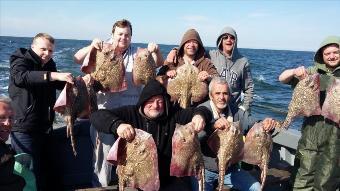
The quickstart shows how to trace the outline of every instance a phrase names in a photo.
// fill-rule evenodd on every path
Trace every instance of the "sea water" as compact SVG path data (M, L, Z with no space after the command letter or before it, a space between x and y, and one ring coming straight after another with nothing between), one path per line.
M254 101L251 110L252 115L259 120L269 117L279 120L284 120L286 115L289 102L292 94L292 90L289 85L282 84L277 80L280 73L286 69L293 68L300 66L310 66L313 62L313 52L303 51L277 50L240 48L239 50L241 54L249 59L255 90ZM54 56L53 58L57 65L58 70L64 72L71 72L76 76L83 75L80 70L80 65L73 62L73 55L80 49L85 46L89 45L92 41L86 40L56 39L56 46ZM29 48L33 37L16 37L0 36L0 95L4 95L8 96L9 66L9 56L18 48ZM165 59L168 52L177 45L167 45L159 44L159 45ZM302 121L300 118L295 119L290 128L299 129ZM144 48L147 47L147 44L141 43L135 43L136 46ZM59 115L57 118L56 124L61 123L62 121ZM212 49L215 47L205 47L208 49Z

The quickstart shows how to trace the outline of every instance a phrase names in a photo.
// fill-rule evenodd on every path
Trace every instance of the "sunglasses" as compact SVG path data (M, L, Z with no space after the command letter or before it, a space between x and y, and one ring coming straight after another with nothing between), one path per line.
M225 34L222 39L224 39L222 40L230 38L231 40L235 40L235 37L234 36L229 34Z

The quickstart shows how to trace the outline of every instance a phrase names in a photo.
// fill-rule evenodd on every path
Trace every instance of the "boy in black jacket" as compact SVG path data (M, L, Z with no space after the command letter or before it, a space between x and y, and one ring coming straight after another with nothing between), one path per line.
M52 126L55 114L53 108L56 98L56 89L62 90L66 82L73 83L73 77L71 73L63 73L57 72L56 65L52 58L54 50L54 38L48 34L44 33L40 33L35 36L30 49L20 48L13 53L10 57L10 68L9 95L12 100L12 104L14 112L13 126L11 134L11 144L17 153L27 153L31 155L33 159L33 169L36 179L38 190L47 190L52 186L56 187L56 178L45 178L49 175L54 174L46 172L51 168L49 156L50 145L49 141L52 130ZM49 179L51 185L47 186Z

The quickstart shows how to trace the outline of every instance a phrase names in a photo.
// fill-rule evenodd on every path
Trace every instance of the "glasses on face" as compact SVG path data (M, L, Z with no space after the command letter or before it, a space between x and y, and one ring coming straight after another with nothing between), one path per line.
M225 38L227 40L229 37L231 40L235 40L235 37L234 36L229 34L225 34L222 39L224 40Z

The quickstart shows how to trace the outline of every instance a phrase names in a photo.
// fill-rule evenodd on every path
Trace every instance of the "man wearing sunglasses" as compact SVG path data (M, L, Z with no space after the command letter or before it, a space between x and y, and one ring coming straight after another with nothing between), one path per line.
M235 102L235 106L245 111L249 110L253 100L254 87L249 64L248 59L240 54L237 47L237 36L236 32L233 28L229 27L222 28L222 30L216 41L217 49L215 50L210 50L209 55L212 63L213 63L221 77L225 78L230 86L232 97L231 103ZM243 102L241 99L241 92L244 96Z

